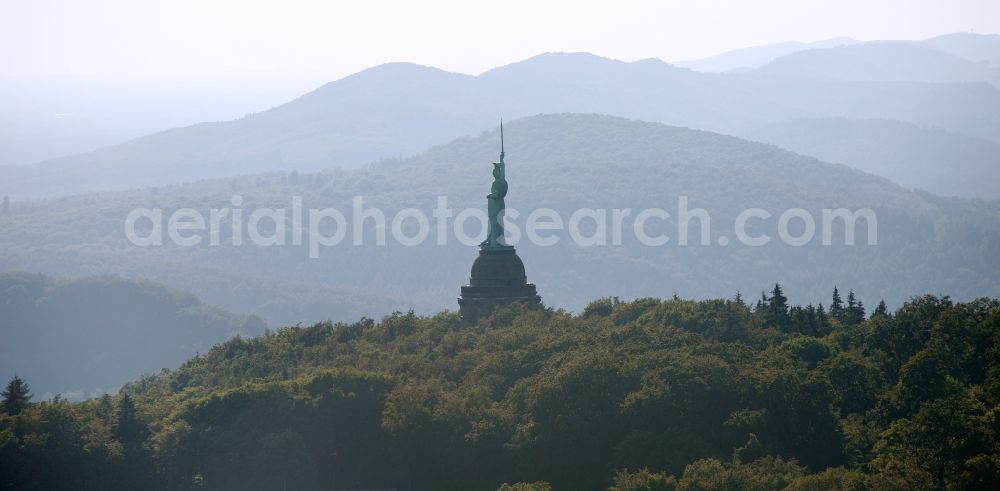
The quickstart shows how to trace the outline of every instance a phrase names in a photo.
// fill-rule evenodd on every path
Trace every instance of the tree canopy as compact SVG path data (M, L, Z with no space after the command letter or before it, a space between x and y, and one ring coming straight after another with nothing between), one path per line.
M189 360L176 370L136 379L115 396L70 404L58 398L28 405L19 414L0 416L0 486L17 489L615 489L616 490L790 489L987 489L1000 482L1000 301L985 299L956 303L947 297L914 297L894 312L858 319L790 314L784 325L774 325L775 299L785 295L779 286L755 308L736 300L597 299L580 315L515 305L463 329L455 312L427 317L398 312L377 321L286 327L253 338L232 338ZM810 312L809 306L788 306L789 312Z

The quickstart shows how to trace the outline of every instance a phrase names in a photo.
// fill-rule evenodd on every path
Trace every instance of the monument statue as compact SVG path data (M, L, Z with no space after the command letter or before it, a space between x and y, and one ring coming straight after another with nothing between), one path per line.
M491 189L491 193L487 195L488 207L488 236L479 246L485 249L495 249L511 247L506 244L504 234L503 219L505 207L505 199L508 189L508 184L505 178L505 164L504 160L505 154L503 144L503 126L501 120L500 127L501 149L499 162L493 163L493 169L492 174L494 178Z
M505 207L505 199L508 189L505 173L505 153L503 147L503 129L501 121L500 133L501 141L500 161L493 164L492 174L494 179L487 200L488 222L487 238L480 245L479 255L473 263L469 284L462 287L458 301L463 324L467 326L474 325L480 319L487 316L498 306L518 302L533 306L541 305L541 299L534 284L528 283L523 263L516 253L515 248L505 242L503 223Z

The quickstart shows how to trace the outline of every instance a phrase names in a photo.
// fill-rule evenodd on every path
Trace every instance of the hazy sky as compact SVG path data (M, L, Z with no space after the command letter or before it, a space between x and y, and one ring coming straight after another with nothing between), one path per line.
M842 35L862 39L914 39L970 29L983 33L1000 33L1000 2L993 0L904 0L642 1L366 1L331 1L177 0L169 1L115 0L86 1L0 0L0 76L26 78L72 75L150 78L181 78L255 75L287 77L333 78L388 61L409 61L471 74L547 51L586 51L627 61L655 56L669 61L697 58L732 49L787 40L813 41Z

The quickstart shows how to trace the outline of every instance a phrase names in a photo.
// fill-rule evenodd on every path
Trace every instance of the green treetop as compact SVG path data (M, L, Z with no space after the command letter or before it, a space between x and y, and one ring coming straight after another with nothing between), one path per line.
M32 396L30 392L30 386L22 379L16 375L9 381L6 387L0 395L2 395L2 407L5 412L10 415L16 415L26 408L30 402Z

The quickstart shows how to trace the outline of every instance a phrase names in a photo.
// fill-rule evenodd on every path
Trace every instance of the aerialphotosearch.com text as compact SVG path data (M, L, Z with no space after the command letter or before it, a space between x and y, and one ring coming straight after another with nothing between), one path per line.
M391 213L366 205L362 196L355 196L348 211L330 207L305 209L301 196L292 197L287 208L260 207L244 209L241 195L232 195L229 206L201 211L191 208L179 208L168 213L158 208L137 208L130 211L124 220L124 232L129 243L141 247L161 246L168 243L184 247L203 245L307 246L310 258L319 258L322 249L342 245L348 238L353 246L371 245L384 246L390 241L405 246L418 246L432 239L436 245L447 245L452 238L462 245L476 246L487 236L488 220L486 212L480 208L451 209L446 196L440 196L430 214L416 208L405 208ZM505 208L503 219L506 243L516 245L523 240L537 246L552 246L565 239L581 246L619 246L631 240L644 246L731 245L730 235L713 231L709 210L691 206L688 196L678 196L675 208L583 208L561 213L551 208L539 208L526 213L514 208ZM872 209L822 209L817 215L799 207L773 213L761 208L747 208L737 214L730 229L736 241L743 246L762 247L776 240L790 246L804 246L818 240L821 245L855 245L856 231L862 231L868 245L877 245L877 217Z

